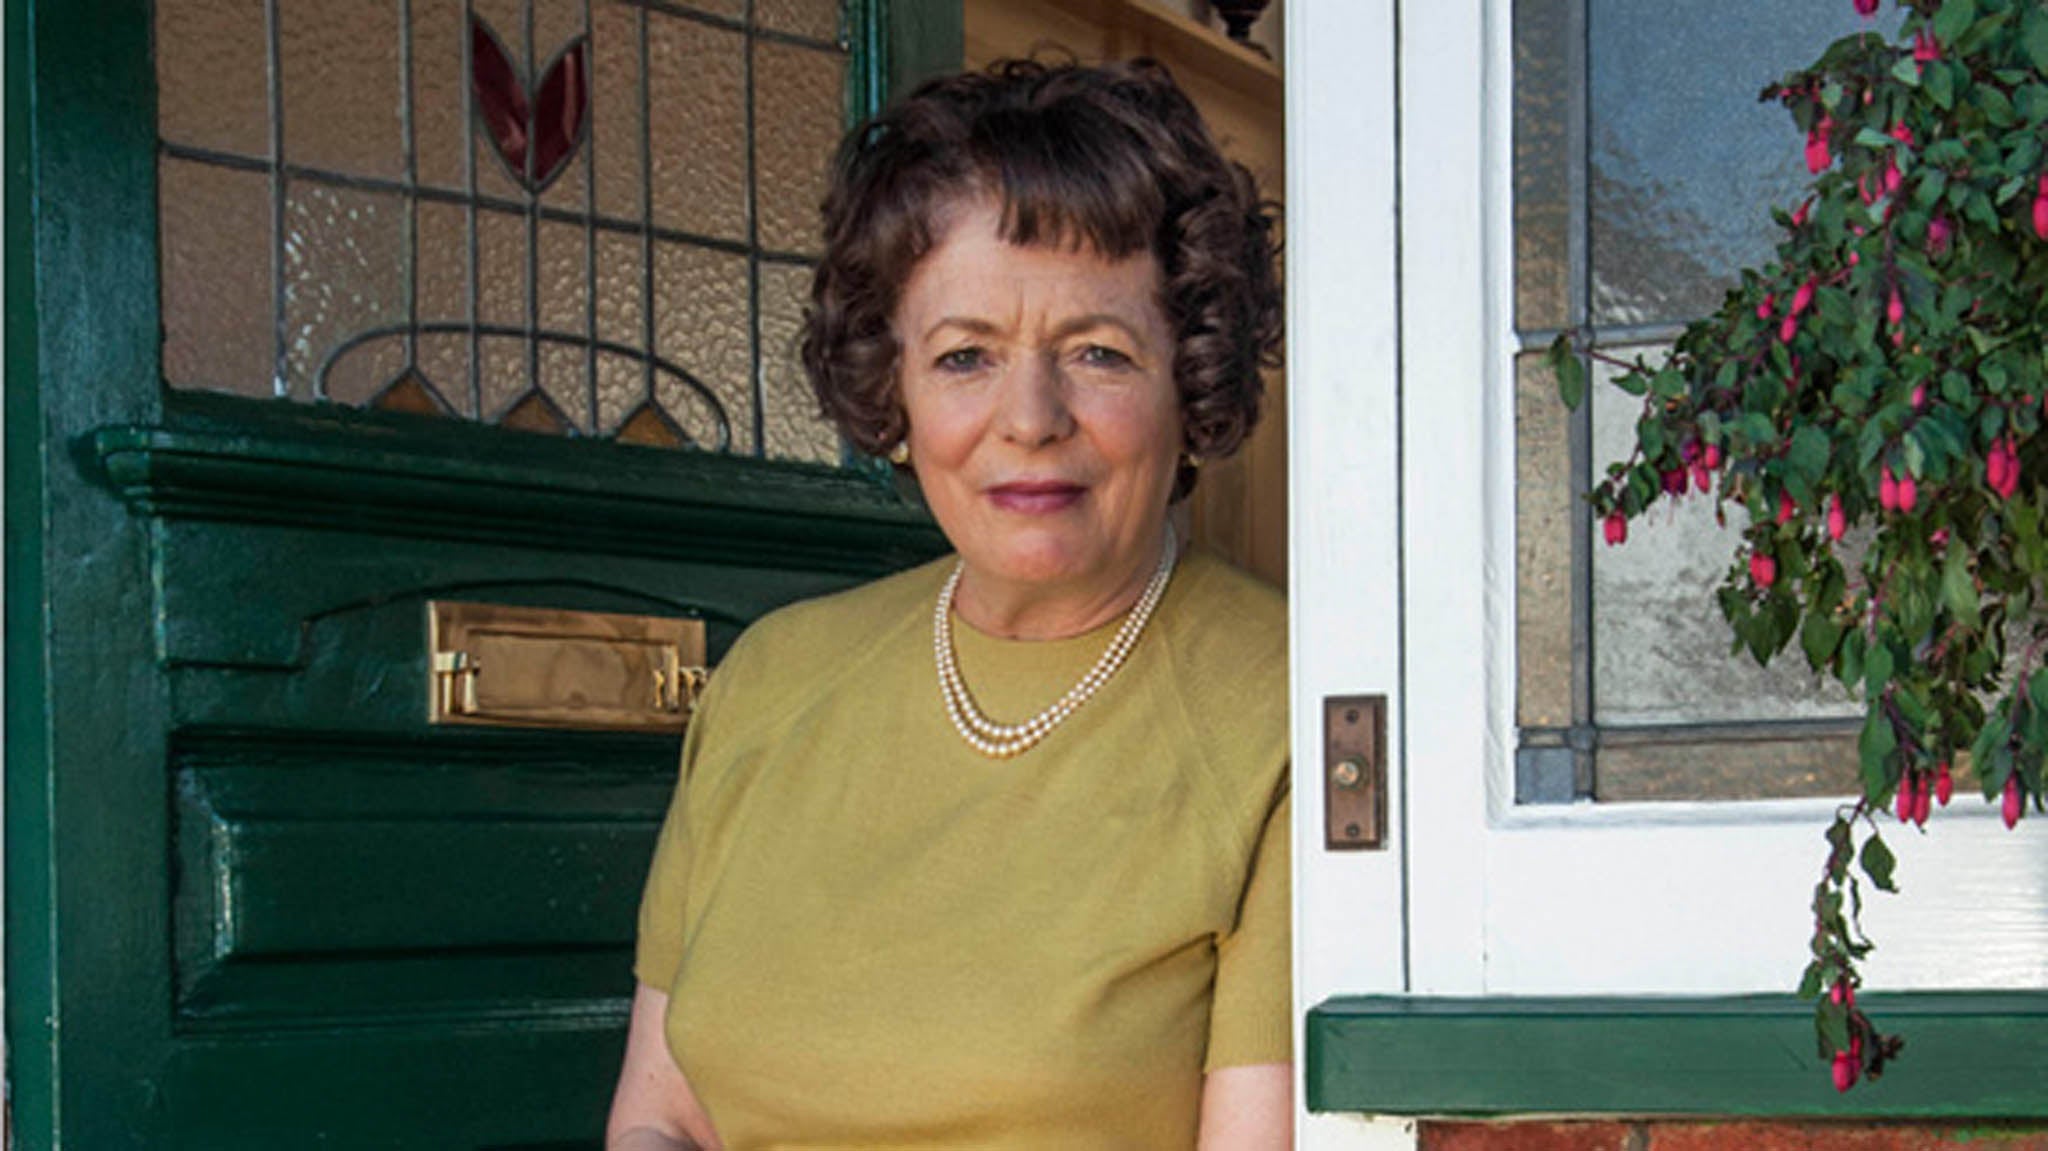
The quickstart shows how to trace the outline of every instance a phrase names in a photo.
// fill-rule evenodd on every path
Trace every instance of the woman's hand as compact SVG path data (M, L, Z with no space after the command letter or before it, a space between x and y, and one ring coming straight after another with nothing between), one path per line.
M639 984L633 1001L625 1056L606 1131L606 1151L724 1151L710 1119L669 1052L665 1035L665 1019L669 998L667 994Z
M1289 1151L1292 1147L1293 1100L1292 1095L1293 1066L1290 1062L1219 1068L1206 1074L1201 1102L1198 1151Z

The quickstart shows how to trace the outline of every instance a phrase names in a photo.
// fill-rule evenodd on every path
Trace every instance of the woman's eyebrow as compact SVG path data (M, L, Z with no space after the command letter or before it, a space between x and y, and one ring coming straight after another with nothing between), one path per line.
M928 341L943 329L956 328L973 335L990 335L999 333L1000 327L993 322L982 318L959 316L947 316L939 319L927 328L922 338Z
M1111 327L1121 331L1134 341L1141 341L1141 335L1137 327L1124 317L1113 313L1099 312L1073 317L1058 324L1051 333L1053 338L1062 338L1102 327Z

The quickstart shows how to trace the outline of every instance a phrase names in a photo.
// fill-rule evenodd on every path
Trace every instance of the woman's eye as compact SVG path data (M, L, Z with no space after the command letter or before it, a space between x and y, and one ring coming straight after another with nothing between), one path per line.
M1101 345L1090 345L1082 349L1081 356L1082 362L1091 366L1110 368L1120 368L1129 366L1133 363L1130 357L1117 349Z
M942 371L953 372L968 372L981 367L985 361L985 353L979 347L966 347L949 351L939 356L935 362L935 366Z

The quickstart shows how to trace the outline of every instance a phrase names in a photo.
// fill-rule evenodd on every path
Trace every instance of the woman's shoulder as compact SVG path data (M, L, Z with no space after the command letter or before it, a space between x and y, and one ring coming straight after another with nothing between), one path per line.
M1238 693L1247 691L1269 697L1275 693L1284 708L1287 680L1288 623L1286 599L1279 590L1206 551L1195 550L1182 561L1181 594L1162 605L1162 625L1179 664L1196 675L1194 686Z
M720 666L746 672L749 679L779 671L815 680L823 668L853 663L853 657L876 650L890 635L906 627L923 625L953 560L947 556L849 589L793 602L764 614L743 631Z

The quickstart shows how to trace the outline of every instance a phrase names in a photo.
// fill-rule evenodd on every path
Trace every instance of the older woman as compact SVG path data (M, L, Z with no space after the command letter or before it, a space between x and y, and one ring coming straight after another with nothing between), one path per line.
M1291 1116L1285 611L1278 596L1209 556L1183 553L1167 514L1201 462L1234 451L1256 417L1260 367L1276 354L1279 320L1271 221L1244 170L1222 159L1190 103L1158 66L1059 67L1016 62L929 83L850 136L840 153L803 353L821 402L853 444L908 464L957 557L772 614L748 630L721 663L686 736L681 778L643 898L631 1032L608 1135L610 1148L824 1146L1226 1149L1287 1147Z

